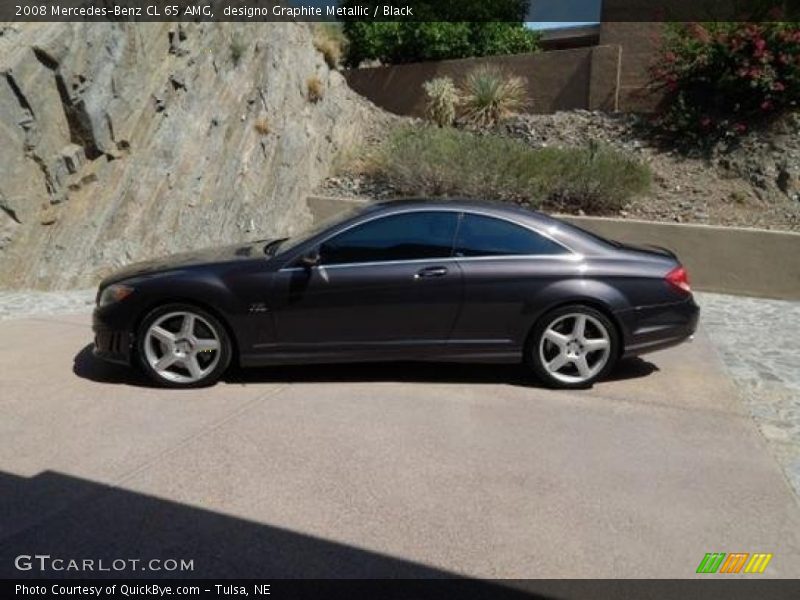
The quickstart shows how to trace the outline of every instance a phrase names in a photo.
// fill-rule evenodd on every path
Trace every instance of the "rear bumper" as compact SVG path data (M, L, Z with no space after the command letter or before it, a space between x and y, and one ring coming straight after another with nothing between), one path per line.
M93 354L99 358L112 362L129 365L131 362L133 340L133 336L127 331L111 327L103 318L103 315L96 309L93 315L93 321L94 343Z
M624 312L619 315L628 333L625 337L624 357L636 356L674 346L689 340L696 331L699 318L699 308L691 296L685 301L660 305L639 307Z

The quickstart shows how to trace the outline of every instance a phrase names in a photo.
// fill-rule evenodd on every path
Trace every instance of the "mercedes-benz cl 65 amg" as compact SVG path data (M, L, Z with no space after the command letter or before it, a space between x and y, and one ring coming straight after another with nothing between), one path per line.
M158 384L180 388L212 384L234 363L244 367L280 364L393 360L520 363L548 387L584 388L607 375L619 359L669 347L690 338L696 327L699 310L692 297L686 272L674 254L661 248L628 245L607 240L549 216L507 204L472 201L400 200L367 205L297 237L274 239L178 255L128 267L101 281L94 315L95 353L102 358L139 366Z

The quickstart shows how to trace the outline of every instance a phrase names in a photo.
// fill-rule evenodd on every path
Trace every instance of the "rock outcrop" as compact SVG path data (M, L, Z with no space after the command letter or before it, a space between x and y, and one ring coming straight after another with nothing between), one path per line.
M90 285L110 270L132 261L181 250L295 232L310 220L304 198L326 175L337 152L383 121L383 113L354 93L313 48L311 31L305 24L29 23L0 26L0 287L64 288Z

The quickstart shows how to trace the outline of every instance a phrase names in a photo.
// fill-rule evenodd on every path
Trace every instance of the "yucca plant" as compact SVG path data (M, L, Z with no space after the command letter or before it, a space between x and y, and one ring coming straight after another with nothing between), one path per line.
M460 100L458 91L453 81L450 77L437 77L422 84L427 96L426 107L426 116L440 127L451 126L455 119L457 106Z
M463 85L464 95L462 103L464 120L467 124L480 127L485 126L493 126L524 108L526 104L526 80L522 77L511 75L495 67L489 66L481 66L469 73L465 79Z

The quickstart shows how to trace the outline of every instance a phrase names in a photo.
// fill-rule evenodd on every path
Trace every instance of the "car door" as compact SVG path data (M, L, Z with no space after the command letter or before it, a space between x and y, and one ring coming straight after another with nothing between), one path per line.
M564 246L529 228L506 219L482 214L464 213L461 218L454 247L454 256L461 267L464 279L464 299L461 312L451 337L452 352L456 353L462 346L464 351L476 352L479 345L483 354L517 353L526 333L520 325L526 322L525 314L531 310L531 302L544 285L564 275L564 259L570 260L575 256Z
M319 264L310 268L292 264L276 273L273 290L273 315L276 326L276 355L303 355L346 359L352 355L362 358L389 354L414 356L444 347L454 324L461 303L462 281L460 269L451 257L458 216L456 211L412 211L378 217L362 222L334 235L319 245Z

